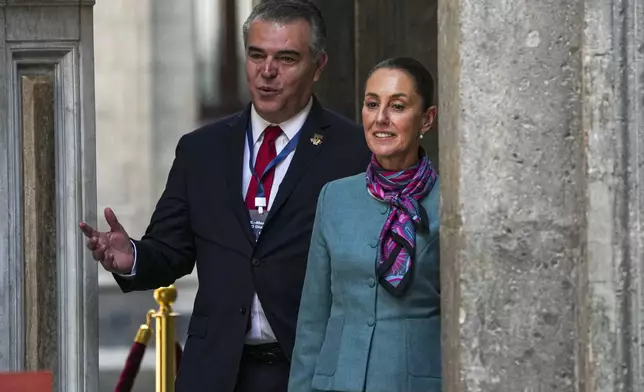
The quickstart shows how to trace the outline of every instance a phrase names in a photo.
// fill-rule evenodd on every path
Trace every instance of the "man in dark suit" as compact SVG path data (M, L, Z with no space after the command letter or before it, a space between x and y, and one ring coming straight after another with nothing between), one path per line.
M319 10L309 0L273 0L256 6L244 25L244 40L246 48L246 71L252 102L245 110L185 135L180 139L165 190L159 200L146 233L141 240L131 240L111 209L105 209L105 218L110 227L110 232L99 232L85 223L80 224L94 258L112 273L123 291L146 290L169 285L197 267L199 286L188 330L188 336L176 382L176 392L286 392L298 311L318 193L326 182L365 171L370 155L360 126L322 108L311 91L326 65L324 20Z

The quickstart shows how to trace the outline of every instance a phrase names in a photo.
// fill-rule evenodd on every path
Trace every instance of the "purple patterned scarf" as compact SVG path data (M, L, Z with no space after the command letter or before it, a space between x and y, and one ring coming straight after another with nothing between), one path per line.
M380 234L378 259L376 271L381 285L390 293L395 296L402 296L411 283L411 271L415 255L415 244L416 230L423 229L427 230L429 225L427 213L418 201L427 196L433 187L437 176L428 157L423 152L420 161L415 165L403 171L388 171L381 167L373 156L366 172L367 191L377 200L390 205L391 209Z

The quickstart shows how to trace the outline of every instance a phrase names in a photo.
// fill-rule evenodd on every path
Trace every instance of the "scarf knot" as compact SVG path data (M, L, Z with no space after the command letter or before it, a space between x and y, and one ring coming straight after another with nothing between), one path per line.
M410 286L415 255L415 245L416 231L429 229L429 221L427 213L419 202L423 198L429 194L437 178L436 174L428 157L423 154L419 162L410 168L400 171L388 171L380 166L373 155L366 172L366 183L368 192L374 199L390 205L390 210L379 237L376 272L380 283L388 292L395 296L402 296Z

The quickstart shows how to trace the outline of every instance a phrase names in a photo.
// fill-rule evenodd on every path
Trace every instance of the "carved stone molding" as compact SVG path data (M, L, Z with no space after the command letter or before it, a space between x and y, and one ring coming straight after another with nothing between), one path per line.
M594 0L585 2L586 29L583 50L583 134L585 142L586 198L584 263L582 263L579 283L581 288L579 314L581 337L579 344L581 372L587 377L580 379L582 391L625 392L644 390L644 228L641 223L644 218L644 22L644 4L640 1L606 1Z
M95 147L92 15L91 2L52 1L44 2L11 1L0 4L0 25L6 26L0 33L0 215L8 218L0 221L0 348L0 371L49 370L54 371L57 392L89 392L98 390L98 315L96 264L88 258L78 226L80 220L96 223Z

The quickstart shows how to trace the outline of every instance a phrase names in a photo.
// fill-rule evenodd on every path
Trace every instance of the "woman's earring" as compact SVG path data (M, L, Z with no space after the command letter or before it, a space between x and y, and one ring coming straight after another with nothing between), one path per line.
M423 135L425 134L421 133L420 134L420 139L423 139Z

